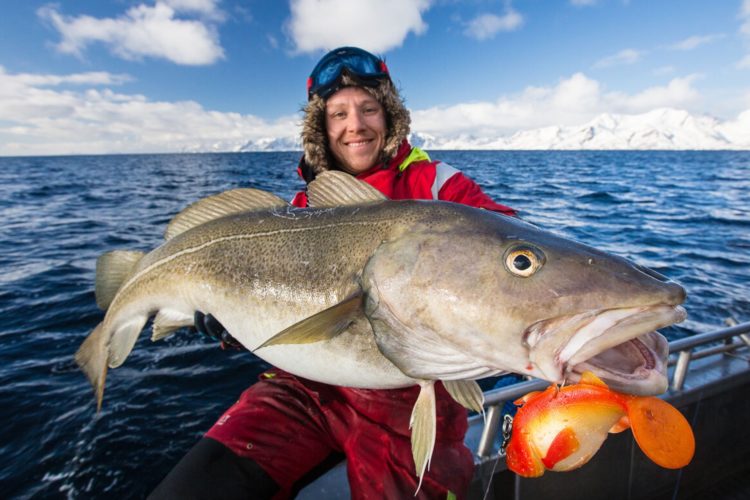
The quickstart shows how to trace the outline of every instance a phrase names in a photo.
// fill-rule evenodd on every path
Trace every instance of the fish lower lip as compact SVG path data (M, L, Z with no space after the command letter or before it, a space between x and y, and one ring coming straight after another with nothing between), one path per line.
M645 395L658 394L667 389L666 362L669 349L667 340L658 332L654 331L608 349L581 363L569 367L565 379L575 383L585 371L591 371L608 384L613 389L634 394Z
M683 321L687 315L681 306L663 305L593 311L572 316L555 318L537 323L528 329L526 339L530 349L530 359L549 380L559 382L571 378L588 368L609 381L617 378L619 389L634 393L641 392L658 393L666 389L665 371L667 351L653 335L661 336L653 330ZM640 342L631 342L637 338Z

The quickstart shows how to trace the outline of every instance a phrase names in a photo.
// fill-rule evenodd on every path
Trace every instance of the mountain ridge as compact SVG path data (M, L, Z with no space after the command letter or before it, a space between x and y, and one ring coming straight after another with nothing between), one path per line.
M659 108L640 114L626 114L604 113L581 125L551 126L521 130L505 136L492 137L463 134L441 136L418 131L410 133L410 140L413 145L430 150L750 150L750 109L740 113L736 119L723 121L707 115L694 115L685 110L672 108ZM184 149L184 152L211 152L224 151L245 152L302 151L302 145L298 134L279 137L263 137L238 143L223 141L219 143L196 145Z

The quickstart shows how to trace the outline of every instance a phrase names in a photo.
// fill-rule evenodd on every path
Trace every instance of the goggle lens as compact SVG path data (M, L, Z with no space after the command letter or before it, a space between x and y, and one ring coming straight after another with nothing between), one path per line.
M390 77L384 61L361 49L350 47L344 47L330 52L317 64L307 82L308 94L308 100L315 94L325 99L337 90L338 90L342 73L345 69L355 78L367 85L376 85L378 81Z

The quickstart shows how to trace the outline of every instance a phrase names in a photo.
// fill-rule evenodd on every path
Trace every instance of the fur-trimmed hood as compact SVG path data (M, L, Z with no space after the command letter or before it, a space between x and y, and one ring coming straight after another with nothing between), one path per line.
M325 101L317 95L313 95L304 109L304 117L302 133L302 142L304 154L303 160L306 165L305 179L308 183L317 174L326 170L339 170L330 152L325 125ZM380 162L388 162L397 152L399 147L410 131L410 116L394 84L388 79L381 80L376 87L361 86L355 80L344 74L342 78L342 86L359 86L367 91L377 99L385 110L387 132Z

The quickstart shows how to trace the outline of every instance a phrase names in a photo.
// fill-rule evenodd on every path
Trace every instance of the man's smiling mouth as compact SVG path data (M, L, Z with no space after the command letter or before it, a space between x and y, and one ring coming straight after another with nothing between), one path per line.
M365 139L367 140L351 141L344 144L348 147L360 147L368 145L372 142L372 139Z

